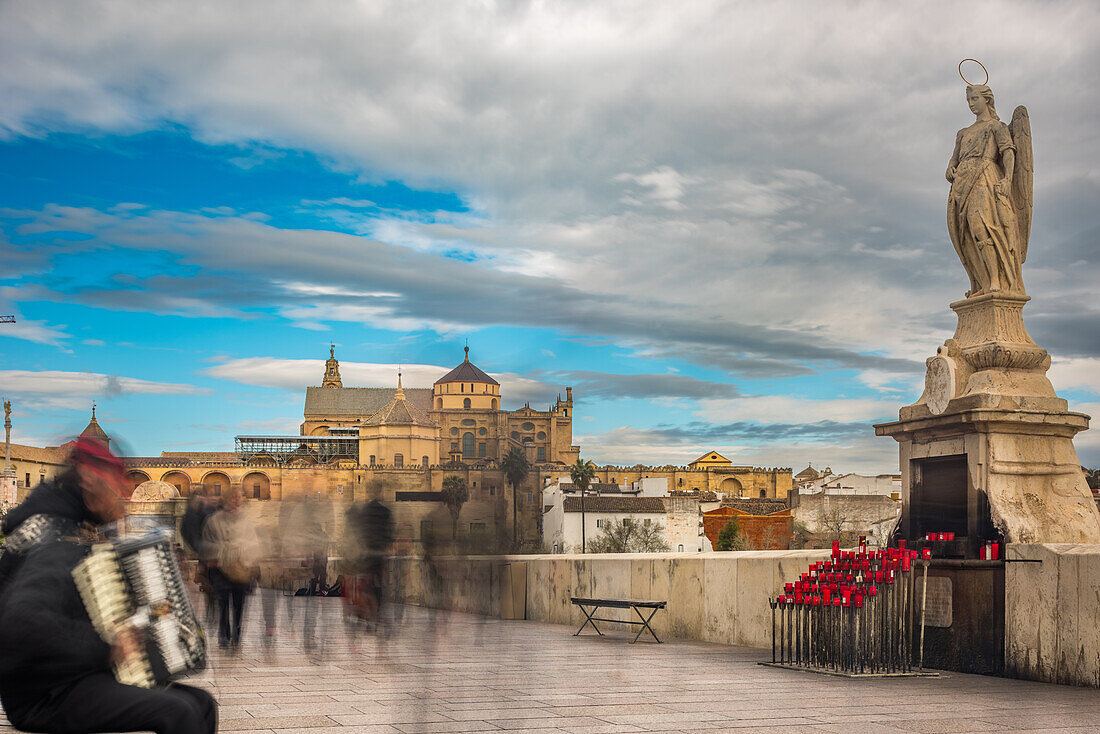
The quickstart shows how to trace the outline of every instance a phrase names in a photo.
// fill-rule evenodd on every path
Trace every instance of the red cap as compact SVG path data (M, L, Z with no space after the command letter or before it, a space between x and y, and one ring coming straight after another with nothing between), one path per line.
M69 460L74 466L89 465L99 465L103 468L113 469L119 473L125 473L124 462L111 452L107 445L94 438L83 437L76 440Z

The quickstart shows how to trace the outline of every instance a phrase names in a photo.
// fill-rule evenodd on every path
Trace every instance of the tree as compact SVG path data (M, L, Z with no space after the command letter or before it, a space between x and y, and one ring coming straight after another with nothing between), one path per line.
M519 485L526 479L530 470L530 465L523 450L517 446L512 446L502 461L501 466L507 480L512 488L513 529L513 545L518 546L519 541L517 511Z
M806 548L812 536L805 522L796 520L792 522L791 529L791 538L790 547L797 549Z
M736 516L731 516L727 523L721 530L715 543L715 550L720 551L728 551L745 550L745 542L740 530L739 522Z
M664 537L664 527L659 523L644 524L628 518L618 521L611 521L604 527L599 535L593 539L590 545L594 553L660 552L668 552L670 548Z
M462 507L469 497L469 492L464 478L456 475L449 475L443 479L442 500L452 517L452 541L456 540L457 532L457 526Z
M581 514L582 554L586 552L585 533L585 503L584 498L591 483L595 478L595 466L592 461L578 458L574 465L569 469L572 482L579 492L581 500Z
M636 532L633 542L632 552L667 552L671 549L665 538L665 530L663 525L655 522L647 525L634 523Z

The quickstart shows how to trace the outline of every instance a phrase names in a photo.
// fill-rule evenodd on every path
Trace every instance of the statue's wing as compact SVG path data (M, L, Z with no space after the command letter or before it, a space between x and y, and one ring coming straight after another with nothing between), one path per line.
M1033 201L1033 185L1034 163L1030 122L1027 110L1022 104L1014 110L1009 128L1016 150L1012 184L1012 199L1015 207L1020 237L1021 263L1026 259L1031 224Z

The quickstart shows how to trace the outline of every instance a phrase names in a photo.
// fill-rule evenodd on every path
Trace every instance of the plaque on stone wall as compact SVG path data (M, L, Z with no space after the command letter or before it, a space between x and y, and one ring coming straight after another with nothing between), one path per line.
M953 619L953 608L952 601L953 587L952 580L947 577L927 577L927 593L925 607L925 625L930 627L951 628Z

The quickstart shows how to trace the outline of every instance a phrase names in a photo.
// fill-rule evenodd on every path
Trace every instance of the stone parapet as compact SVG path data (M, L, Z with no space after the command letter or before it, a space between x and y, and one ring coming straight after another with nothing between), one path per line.
M1054 683L1100 687L1100 544L1009 544L1006 549L1006 582L1005 649L1006 673L1011 676Z

